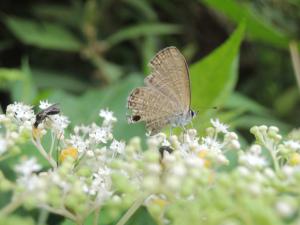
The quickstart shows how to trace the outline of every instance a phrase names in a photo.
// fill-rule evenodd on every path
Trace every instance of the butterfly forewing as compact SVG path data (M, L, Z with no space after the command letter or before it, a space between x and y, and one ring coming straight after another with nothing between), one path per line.
M173 100L177 102L178 108L183 112L187 112L190 107L190 88L189 73L187 65L184 56L180 53L178 49L174 47L167 47L156 54L156 56L151 60L150 65L152 69L152 73L147 77L145 79L145 84L154 87L158 89Z

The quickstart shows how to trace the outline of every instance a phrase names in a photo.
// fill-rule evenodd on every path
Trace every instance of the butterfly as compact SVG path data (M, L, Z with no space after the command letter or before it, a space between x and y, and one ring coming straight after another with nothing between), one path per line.
M189 74L188 66L184 57L176 47L167 47L157 53L154 58L150 61L151 73L144 80L145 86L136 88L129 94L127 105L132 113L128 120L129 123L134 123L142 121L146 122L146 128L150 135L154 135L160 132L165 126L170 125L171 128L179 126L183 127L189 123L195 115L195 112L190 108L191 102L191 94Z

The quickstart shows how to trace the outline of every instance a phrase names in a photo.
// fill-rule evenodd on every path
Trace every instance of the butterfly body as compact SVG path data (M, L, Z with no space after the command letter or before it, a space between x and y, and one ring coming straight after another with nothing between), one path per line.
M152 70L150 75L146 77L144 81L145 85L144 87L139 87L133 90L128 98L128 108L132 110L132 115L129 119L129 122L133 123L143 121L145 121L147 130L153 135L161 131L162 128L168 125L172 127L183 126L187 125L191 120L195 114L190 108L190 98L191 100L189 73L185 59L176 47L167 47L156 54L156 55L150 62L150 66Z
M190 110L188 112L174 116L174 118L171 118L170 123L171 126L174 127L181 127L185 126L190 123L193 118L195 115L194 111Z

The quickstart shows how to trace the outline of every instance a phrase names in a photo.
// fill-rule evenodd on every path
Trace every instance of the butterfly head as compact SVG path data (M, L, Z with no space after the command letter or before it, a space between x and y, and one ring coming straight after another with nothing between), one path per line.
M191 108L189 111L190 118L192 119L197 116L198 112L199 111L193 111Z

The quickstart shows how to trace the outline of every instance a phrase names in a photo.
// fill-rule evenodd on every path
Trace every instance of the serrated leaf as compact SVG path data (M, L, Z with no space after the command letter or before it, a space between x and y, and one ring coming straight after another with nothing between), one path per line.
M235 85L237 78L238 68L239 48L244 35L245 28L245 24L242 22L229 39L208 56L192 65L190 69L191 77L192 99L192 108L196 110L199 109L208 109L213 106L221 106L232 91ZM200 117L199 115L195 121L197 128L201 125ZM206 110L202 111L205 113Z
M71 51L77 51L80 49L81 45L80 41L69 31L64 27L54 23L30 20L29 19L13 17L7 17L4 21L6 25L14 34L19 40L25 44L32 45L41 48L56 50Z

